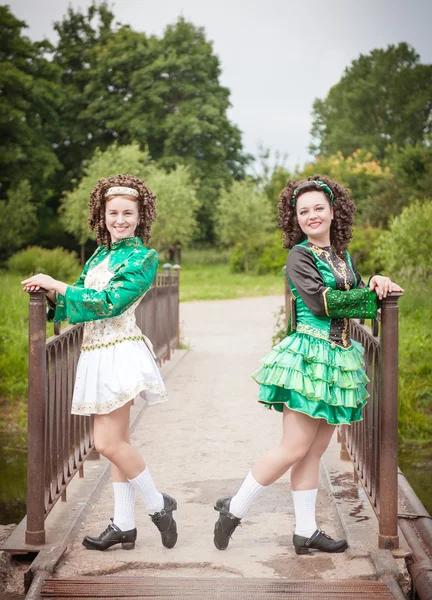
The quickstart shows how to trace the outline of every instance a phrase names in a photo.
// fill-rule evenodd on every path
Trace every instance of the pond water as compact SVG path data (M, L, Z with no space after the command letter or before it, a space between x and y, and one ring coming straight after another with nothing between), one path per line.
M0 524L5 525L11 523L19 523L26 513L26 505L25 500L26 492L27 462L27 454L26 437L23 435L9 434L2 431L0 437Z
M25 436L13 435L1 432L0 461L0 524L18 523L26 514L25 496L26 492L26 462L27 456ZM406 476L411 485L430 514L432 514L432 441L422 444L414 442L400 444L399 457L399 466Z
M399 466L405 475L414 490L430 514L432 515L432 439L426 443L410 442L400 443L399 452Z

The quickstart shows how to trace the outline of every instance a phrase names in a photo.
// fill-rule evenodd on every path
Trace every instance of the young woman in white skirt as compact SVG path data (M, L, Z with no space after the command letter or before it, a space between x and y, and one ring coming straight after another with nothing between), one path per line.
M71 412L78 415L94 415L94 438L96 450L111 461L114 496L114 516L110 525L97 537L86 536L82 543L89 549L103 550L120 543L125 550L134 548L137 535L134 517L135 492L141 495L151 519L160 531L163 545L171 549L177 541L177 527L172 513L177 507L175 498L159 492L141 455L130 443L129 426L131 402L140 391L151 405L166 400L166 390L153 356L151 345L136 324L134 312L139 302L152 285L158 267L158 257L155 250L144 248L150 239L151 226L156 217L156 198L144 182L131 175L118 175L99 180L90 195L90 228L96 231L98 248L87 262L79 279L74 285L68 285L45 274L38 274L23 281L25 291L47 290L47 297L56 321L68 320L70 324L85 322L81 353L77 369Z

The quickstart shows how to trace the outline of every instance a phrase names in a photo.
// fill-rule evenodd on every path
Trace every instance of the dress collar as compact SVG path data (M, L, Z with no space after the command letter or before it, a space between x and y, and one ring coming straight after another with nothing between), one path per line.
M143 243L140 237L129 237L131 238L126 238L112 243L110 249L112 250L116 250L121 248L132 247L143 246Z

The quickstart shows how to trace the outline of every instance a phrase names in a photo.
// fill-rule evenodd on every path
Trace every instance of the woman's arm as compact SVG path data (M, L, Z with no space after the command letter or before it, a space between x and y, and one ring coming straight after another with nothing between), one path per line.
M310 252L304 248L296 247L289 252L287 264L287 275L294 285L305 304L315 316L327 316L331 318L375 318L377 309L377 295L367 288L363 288L346 291L334 290L325 286L324 280L316 265L315 260Z
M47 318L48 321L62 321L67 319L60 301L59 306L57 301L65 295L68 285L45 274L38 274L21 282L24 286L24 291L30 292L37 291L41 288L47 290L45 293L48 303ZM85 264L82 272L80 276L73 286L76 287L84 288L85 278L89 269L90 264L95 256L104 248L100 246Z
M71 324L118 316L138 300L151 286L156 274L158 263L158 256L155 250L150 250L144 256L142 252L137 256L131 257L127 262L111 279L105 288L101 291L75 286L68 286L65 295L58 298L57 303L57 310L61 310ZM55 321L60 320L59 316L56 311Z

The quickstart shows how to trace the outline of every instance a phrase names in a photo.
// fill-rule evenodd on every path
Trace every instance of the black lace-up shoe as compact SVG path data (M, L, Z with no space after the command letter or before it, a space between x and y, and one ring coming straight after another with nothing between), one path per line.
M297 555L309 554L311 549L319 550L323 552L334 553L339 553L343 552L348 548L348 544L346 540L334 540L328 535L324 531L316 530L310 538L305 537L294 534L293 537L293 542L295 549Z
M217 499L214 509L220 513L220 515L215 525L214 532L214 543L217 549L221 550L225 550L228 546L233 533L238 526L241 525L241 519L229 512L229 508L231 497Z
M113 522L97 537L93 537L87 536L83 539L82 544L89 549L102 551L107 549L116 544L121 544L123 549L130 550L134 548L137 535L137 529L135 528L131 530L125 531L120 530Z
M177 526L172 514L173 511L177 509L177 503L175 499L166 494L162 494L164 501L164 508L159 512L149 516L160 532L163 546L167 548L174 548L178 538L177 530Z

